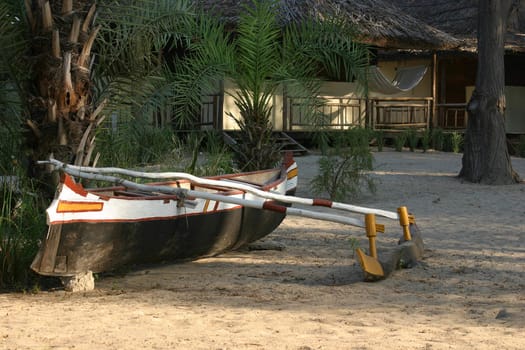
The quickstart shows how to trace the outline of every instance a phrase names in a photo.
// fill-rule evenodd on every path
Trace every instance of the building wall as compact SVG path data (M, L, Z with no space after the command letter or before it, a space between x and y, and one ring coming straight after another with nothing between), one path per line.
M352 125L365 125L366 103L364 99L359 100L360 96L364 96L364 90L354 83L340 82L324 82L321 87L320 95L326 98L328 104L323 109L323 113L328 116L327 122L332 124L334 129L346 128ZM389 61L379 62L378 66L391 81L395 77L396 69L402 67L410 67L420 65L427 65L428 69L420 83L412 90L392 95L387 95L369 92L370 97L379 98L406 97L430 97L432 93L432 72L430 59L410 59L412 60ZM293 124L293 130L299 130L308 129L308 127L299 125L306 119L302 117L300 109L291 106L291 100L284 101L282 88L272 98L272 111L271 122L276 131L284 130L285 126L290 130L290 124ZM240 114L233 97L237 91L234 83L230 81L224 81L224 96L222 122L223 130L236 130L240 129L230 114L238 118ZM284 121L285 116L293 115L293 121Z
M235 103L234 97L237 90L236 86L232 81L228 80L224 82L224 92L225 90L223 106L223 130L238 130L239 128L234 118L231 117L230 114L236 118L240 118L240 113ZM272 114L270 120L273 126L274 130L283 130L283 96L282 89L278 89L277 93L272 97Z
M505 86L506 111L505 112L505 128L507 133L512 134L525 134L525 86ZM471 97L475 86L468 86L464 89L466 90L467 102Z

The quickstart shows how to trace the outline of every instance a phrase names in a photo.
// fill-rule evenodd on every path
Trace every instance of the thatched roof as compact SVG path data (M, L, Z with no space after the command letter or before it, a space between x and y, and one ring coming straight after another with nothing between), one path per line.
M356 27L359 41L384 48L413 49L439 49L455 47L459 44L454 37L406 14L384 0L280 0L279 18L283 24L313 16L323 18L339 15L346 19ZM203 8L222 17L229 24L234 26L237 21L243 4L250 3L250 0L194 0Z
M392 3L401 10L419 19L432 26L450 34L462 40L461 48L465 50L475 51L477 43L477 30L478 0L392 0ZM508 20L508 29L505 46L507 50L518 51L525 51L525 0L520 0L518 8L513 12Z

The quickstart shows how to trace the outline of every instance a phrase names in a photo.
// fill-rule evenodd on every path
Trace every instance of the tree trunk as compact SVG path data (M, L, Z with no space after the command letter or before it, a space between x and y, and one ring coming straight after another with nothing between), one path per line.
M28 143L31 147L31 161L46 159L51 155L65 162L80 165L89 164L95 143L95 128L101 121L100 108L94 108L91 93L92 86L91 77L92 47L99 28L93 28L93 24L96 6L94 0L81 1L75 0L25 0L27 18L32 30L32 49L31 54L34 60L32 81L34 85L30 102L30 119L26 120L29 128ZM33 164L33 175L40 177L42 170Z
M506 23L513 0L480 0L478 12L478 63L475 89L467 107L469 116L465 139L462 167L459 176L464 179L471 182L489 184L510 184L519 181L517 174L513 171L506 141L505 120L505 98L504 91L505 81L504 58L504 40L506 32Z

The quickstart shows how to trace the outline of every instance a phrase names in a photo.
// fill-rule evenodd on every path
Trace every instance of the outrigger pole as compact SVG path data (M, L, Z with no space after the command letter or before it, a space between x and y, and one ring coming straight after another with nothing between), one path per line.
M261 197L286 203L325 207L363 214L373 214L387 218L397 220L401 218L397 212L363 207L322 199L314 199L284 195L260 190L249 185L238 183L232 180L215 180L198 177L187 173L179 172L164 172L160 173L148 172L142 172L113 167L108 167L102 168L78 166L66 164L52 158L48 161L41 161L37 164L52 164L62 169L72 176L77 176L81 177L79 173L117 174L140 178L155 179L184 179L200 185L216 186L230 188L244 191Z
M39 161L38 164L53 164L70 175L88 179L104 181L147 192L155 192L176 195L184 204L191 205L190 197L199 198L259 209L270 210L288 215L304 217L320 220L334 222L364 228L369 241L369 256L360 248L356 249L358 260L365 274L365 280L378 280L386 277L402 260L409 264L414 263L422 256L423 244L418 232L416 243L412 242L410 227L415 226L415 220L413 216L409 215L406 207L400 207L397 212L393 212L370 208L360 207L347 204L320 199L311 199L292 196L288 196L262 191L250 186L231 181L204 179L185 173L172 172L168 173L150 173L133 171L119 168L104 168L84 167L69 165L54 159L47 161ZM218 186L245 191L260 197L286 203L320 206L365 214L365 220L334 214L323 213L280 205L273 201L261 200L252 200L181 188L174 188L169 186L140 184L111 175L103 174L115 173L135 177L158 179L165 179L172 178L185 179L200 185ZM398 220L403 229L403 242L396 251L388 263L381 263L378 258L375 240L378 232L385 232L384 225L376 224L375 219L376 215ZM386 271L382 266L388 264Z

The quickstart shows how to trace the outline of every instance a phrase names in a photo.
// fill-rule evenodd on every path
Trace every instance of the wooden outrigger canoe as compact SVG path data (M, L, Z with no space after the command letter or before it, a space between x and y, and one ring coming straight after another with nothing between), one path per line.
M242 190L214 185L199 184L185 179L140 185L134 189L125 185L104 188L86 189L69 175L64 172L56 197L46 211L49 230L31 266L38 274L57 276L71 276L89 271L96 272L112 270L132 264L177 260L188 260L215 255L238 248L263 237L273 231L285 217L286 213L248 207L228 202L239 200L257 200L261 198ZM297 166L291 157L287 157L281 167L269 170L229 175L211 178L212 182L236 183L265 192L270 191L284 195L294 194L297 184ZM192 191L201 193L209 198L196 198L191 196ZM230 201L217 201L223 199Z
M280 168L253 172L202 178L183 173L146 173L117 168L93 168L68 165L52 159L40 163L49 163L57 167L64 173L55 198L46 212L49 230L31 267L37 273L51 276L70 277L92 272L108 271L135 264L154 263L163 261L190 260L215 255L238 248L270 234L287 215L301 216L365 228L369 243L369 256L361 249L357 248L357 256L365 274L365 280L377 280L385 277L402 262L413 264L422 256L423 245L414 220L405 207L400 207L396 212L362 207L320 199L294 197L297 186L297 165L291 155L286 155ZM375 216L399 221L403 231L399 248L385 260L378 259L376 247L377 232L384 232L384 225L376 224ZM337 210L362 214L363 218L290 207L291 203L306 206L320 206ZM117 186L101 188L86 189L71 176L111 182ZM141 184L106 174L115 174L152 179L173 179L168 181Z

